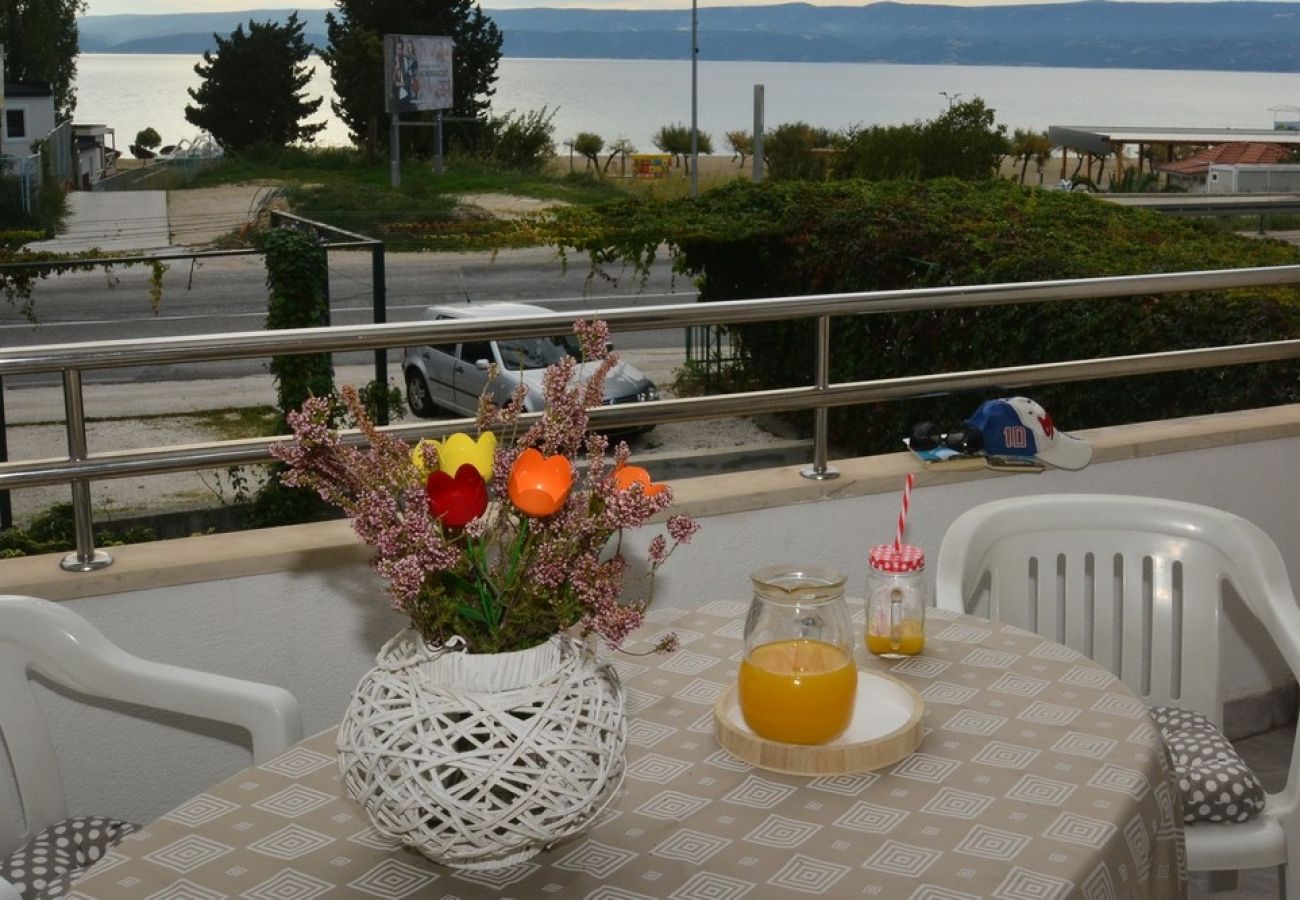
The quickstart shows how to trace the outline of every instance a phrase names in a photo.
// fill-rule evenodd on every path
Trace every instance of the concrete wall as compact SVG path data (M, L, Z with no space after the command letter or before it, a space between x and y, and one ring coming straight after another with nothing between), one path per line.
M241 567L219 559L225 536L190 539L211 568L193 576L201 581L176 586L135 586L66 601L123 647L143 656L285 686L302 700L309 734L338 722L350 691L383 641L402 626L402 619L388 609L381 583L350 552L333 549L343 525L298 526L295 535L319 535L319 554L274 571L231 578ZM800 479L795 468L685 481L676 486L683 506L699 516L703 527L693 543L669 561L657 586L657 603L688 607L717 598L748 598L750 570L776 561L814 562L843 569L850 577L851 594L862 595L868 547L892 537L902 473L916 467L909 455L840 462L844 478L816 484ZM909 518L909 540L922 546L933 566L943 534L955 517L975 504L1000 497L1051 492L1102 492L1165 497L1217 506L1250 518L1274 538L1288 560L1300 560L1300 486L1293 474L1300 457L1300 409L1288 408L1285 436L1240 442L1248 429L1232 418L1214 436L1188 441L1174 428L1165 445L1191 448L1145 456L1116 428L1094 438L1098 457L1086 471L1014 475L920 471ZM51 696L51 716L70 795L78 811L98 810L146 821L246 764L237 735L195 734L80 707ZM1230 611L1226 628L1225 686L1228 698L1251 696L1289 682L1291 677L1254 622L1241 611ZM53 576L45 589L28 585L25 592L53 596L86 576ZM123 569L105 576L129 584L129 548L114 548ZM648 528L630 540L633 550L641 553L651 534ZM164 578L158 571L143 572L156 585ZM273 530L260 537L266 545L276 540Z

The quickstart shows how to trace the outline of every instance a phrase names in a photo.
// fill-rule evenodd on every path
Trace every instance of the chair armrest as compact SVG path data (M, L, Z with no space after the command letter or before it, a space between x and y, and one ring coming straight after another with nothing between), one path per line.
M172 712L238 725L250 733L254 763L260 764L283 752L303 737L299 703L289 691L276 686L144 660L115 648L118 652L108 661L115 669L115 678L107 681L94 694Z
M282 752L303 737L299 704L290 692L278 687L141 659L119 648L82 617L61 605L22 597L24 610L43 624L26 636L33 651L31 665L36 671L89 695L237 725L251 733L254 761L258 764Z

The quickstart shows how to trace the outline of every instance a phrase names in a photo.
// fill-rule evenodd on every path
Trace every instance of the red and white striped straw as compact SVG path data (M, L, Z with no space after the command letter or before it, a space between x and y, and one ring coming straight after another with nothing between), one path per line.
M901 549L902 541L906 526L906 521L910 505L910 497L914 482L914 474L909 471L906 475L901 508L898 520L894 546L896 551Z

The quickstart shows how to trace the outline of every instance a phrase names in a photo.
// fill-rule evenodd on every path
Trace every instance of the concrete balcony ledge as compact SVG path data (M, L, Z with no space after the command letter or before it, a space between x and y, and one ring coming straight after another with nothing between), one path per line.
M673 510L704 519L818 502L884 495L888 504L894 504L905 472L916 472L916 489L985 484L994 496L1055 490L1142 493L1104 476L1110 464L1300 437L1300 404L1229 413L1132 424L1074 432L1094 444L1094 460L1085 473L1047 472L1039 474L1005 473L982 468L924 466L907 452L832 461L841 476L820 482L800 477L801 465L683 479L672 484L677 500ZM108 568L90 573L67 573L58 567L62 554L0 560L0 590L62 601L280 572L301 572L364 564L370 558L369 548L359 542L347 521L336 521L212 535L109 548L115 562ZM1229 470L1212 464L1199 478L1209 482L1294 481L1292 471ZM914 521L924 533L933 533L933 515L919 502ZM890 537L892 520L887 516L871 531L880 541ZM940 503L946 522L967 507L945 500ZM1195 495L1156 491L1153 484L1149 492L1200 502ZM927 549L937 553L937 539ZM1285 535L1272 535L1281 544Z

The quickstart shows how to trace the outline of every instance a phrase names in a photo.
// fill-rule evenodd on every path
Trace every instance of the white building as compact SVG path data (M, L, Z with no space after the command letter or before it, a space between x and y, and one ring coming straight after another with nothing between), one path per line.
M1300 164L1212 164L1209 168L1206 185L1207 193L1272 193L1300 191Z
M50 85L43 83L12 82L4 84L3 122L0 128L0 155L14 157L27 157L33 154L32 144L50 133L56 126L54 99Z

